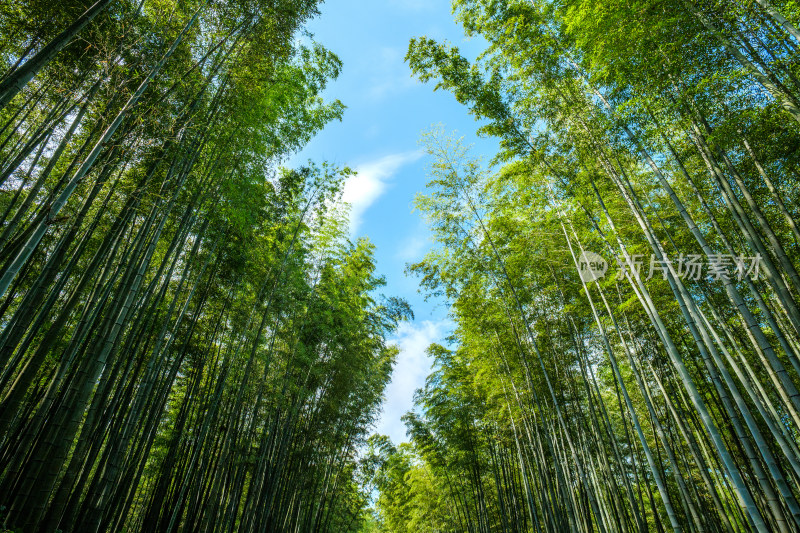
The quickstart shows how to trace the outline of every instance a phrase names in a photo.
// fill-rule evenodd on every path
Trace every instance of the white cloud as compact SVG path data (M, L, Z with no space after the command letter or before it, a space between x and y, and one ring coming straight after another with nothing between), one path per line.
M422 151L415 151L389 155L356 167L357 175L348 179L344 186L342 200L351 205L350 216L350 235L355 235L366 211L385 191L391 177L403 166L419 159L422 155Z
M405 48L393 47L383 47L373 52L372 68L373 74L367 87L367 97L374 101L379 101L420 84L412 75L405 63L404 57L406 52Z
M430 247L431 242L427 235L423 234L414 234L405 239L400 245L397 252L396 257L400 260L407 263L419 260L425 252Z
M401 323L392 342L398 346L400 351L397 358L391 381L386 390L386 398L382 407L382 414L376 428L377 433L388 435L394 443L407 441L404 425L400 417L413 408L413 392L424 385L425 380L431 369L432 361L425 352L429 345L435 342L442 342L445 335L451 324L448 320L436 321L425 321L414 323Z

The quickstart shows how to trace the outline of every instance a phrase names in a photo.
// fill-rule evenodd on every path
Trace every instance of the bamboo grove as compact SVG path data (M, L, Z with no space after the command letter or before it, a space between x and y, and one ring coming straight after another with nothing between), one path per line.
M402 300L376 296L384 281L375 273L372 244L347 239L346 212L337 206L342 182L352 172L325 164L287 170L279 166L328 122L341 118L343 105L321 99L321 91L339 72L340 60L304 33L304 23L318 11L312 0L96 0L11 0L0 5L0 397L0 530L20 532L93 531L351 531L360 527L367 498L358 483L357 452L377 412L396 352L384 339L411 312Z
M372 437L368 453L377 489L378 530L393 532L693 531L697 532L800 531L800 237L798 226L800 119L800 13L795 2L722 0L453 0L453 12L467 34L482 37L486 50L473 63L450 44L423 37L412 39L406 59L416 77L450 93L482 123L480 133L498 138L502 151L488 164L477 158L463 142L436 127L423 139L431 158L430 184L416 202L436 236L437 247L410 270L419 276L425 292L448 300L455 326L450 342L428 348L435 367L405 419L411 443L395 446L384 437ZM606 275L579 276L592 252L608 262Z

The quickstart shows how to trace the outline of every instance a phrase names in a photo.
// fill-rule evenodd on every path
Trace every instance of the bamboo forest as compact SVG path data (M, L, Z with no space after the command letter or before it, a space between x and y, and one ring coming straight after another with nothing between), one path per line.
M800 532L800 3L790 0L380 0L373 9L406 8L422 21L427 4L440 5L464 46L436 31L403 35L398 82L387 85L385 107L406 87L463 113L469 131L458 132L420 105L400 110L427 123L415 133L421 165L414 193L395 200L426 231L429 247L400 267L406 286L387 279L372 234L399 223L377 212L355 233L356 211L346 193L366 172L330 149L326 158L296 158L329 128L348 121L348 105L333 89L349 65L315 31L344 4L368 12L371 2L298 0L5 0L0 3L0 531L4 533L193 532L471 533ZM378 429L405 353L397 338L415 319L414 299L436 303L447 318L448 331L424 347L421 379L408 393L398 441ZM355 21L330 32L345 35L378 22ZM464 134L493 142L476 146Z

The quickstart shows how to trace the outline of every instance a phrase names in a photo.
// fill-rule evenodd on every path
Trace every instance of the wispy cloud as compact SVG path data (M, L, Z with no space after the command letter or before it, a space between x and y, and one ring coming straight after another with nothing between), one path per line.
M350 233L354 236L358 230L366 211L385 191L392 176L403 166L419 159L423 155L421 151L413 151L389 155L360 165L355 168L358 174L348 179L344 186L342 200L351 205L350 218Z
M405 49L397 47L382 47L374 52L375 58L372 69L373 73L367 88L367 97L374 101L382 100L388 97L404 91L419 84L411 74L404 61Z
M425 351L431 343L442 341L451 324L447 319L441 321L424 321L417 323L401 323L392 342L398 346L400 351L398 355L391 382L386 389L386 398L384 402L382 415L376 427L376 432L387 435L396 443L406 441L405 427L401 420L401 416L413 408L413 392L424 385L425 379L430 372L432 362Z
M430 247L431 243L427 233L418 232L418 233L413 234L401 242L397 250L396 257L400 260L406 263L419 260L428 248Z

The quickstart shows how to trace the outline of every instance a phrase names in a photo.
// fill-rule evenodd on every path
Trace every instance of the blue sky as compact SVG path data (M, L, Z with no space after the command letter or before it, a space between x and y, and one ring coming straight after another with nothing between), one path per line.
M356 169L359 174L345 185L344 199L351 204L351 232L354 237L367 236L376 246L377 270L387 278L386 294L406 298L415 312L415 321L401 325L393 340L401 349L376 431L390 436L395 443L407 440L400 417L412 407L413 391L422 385L431 368L425 350L431 342L442 342L448 330L447 309L439 302L425 302L418 290L418 279L404 275L405 264L420 260L431 245L426 224L418 212L412 212L414 195L425 188L427 162L418 144L421 132L440 122L449 131L456 130L481 151L490 153L496 145L492 141L475 138L476 122L449 93L433 90L433 84L422 84L413 79L403 59L410 38L423 35L456 44L467 57L475 57L484 44L476 39L466 39L453 18L448 0L379 0L375 2L348 0L326 0L321 7L322 15L308 26L315 39L338 55L343 62L343 72L326 92L327 99L338 98L347 106L343 121L330 124L288 163L294 165L309 159L319 162L325 160Z

